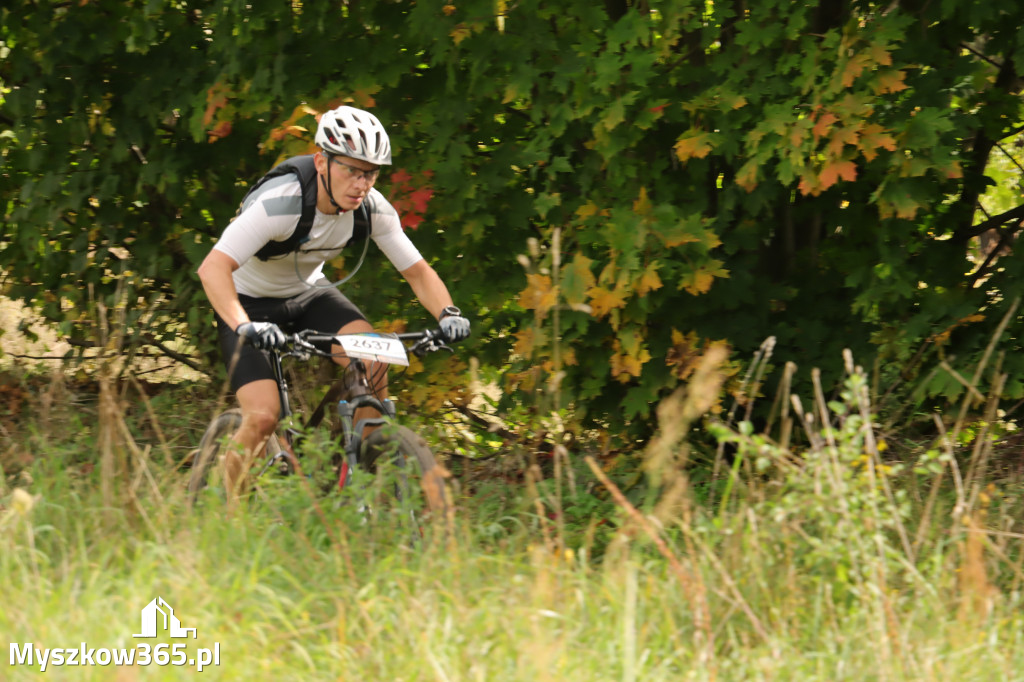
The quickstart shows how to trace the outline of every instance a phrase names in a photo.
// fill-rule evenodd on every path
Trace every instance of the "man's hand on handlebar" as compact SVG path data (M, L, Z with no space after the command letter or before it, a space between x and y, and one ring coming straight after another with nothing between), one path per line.
M460 309L454 306L449 306L442 311L439 321L440 327L444 334L450 342L456 342L469 337L470 333L470 323L468 319L462 316Z
M285 345L287 338L284 333L276 324L269 322L246 322L239 325L236 330L236 334L260 350L279 349Z

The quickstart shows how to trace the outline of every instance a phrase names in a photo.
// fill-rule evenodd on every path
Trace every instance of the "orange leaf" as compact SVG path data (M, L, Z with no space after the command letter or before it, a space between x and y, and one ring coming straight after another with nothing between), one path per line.
M210 131L208 141L212 142L214 140L226 137L232 132L232 123L226 120L224 121L220 121L214 129Z
M809 194L816 196L821 192L818 177L813 174L813 172L808 172L801 176L801 180L798 186L798 190L805 196Z
M827 112L820 117L813 127L812 131L815 141L819 140L838 119L835 115L830 112Z
M868 49L872 62L877 65L882 66L886 66L891 65L892 61L891 55L888 50L886 45L882 43L872 43Z
M747 192L752 192L757 186L758 165L754 159L750 159L743 165L737 173L735 180L736 184Z
M859 135L858 129L859 125L856 124L852 126L844 126L835 128L830 138L828 145L828 151L830 156L835 157L839 157L843 149L847 145L856 145L858 141Z
M848 60L841 77L843 86L849 88L857 78L869 64L870 58L864 54L857 54Z
M846 160L827 163L823 168L819 175L820 191L827 189L838 182L840 178L849 181L855 180L857 172L856 166L852 161Z
M872 123L864 127L859 144L860 149L866 160L870 161L878 156L877 149L881 148L890 151L895 151L897 147L896 140L887 132L885 128L877 124Z
M904 82L905 72L901 70L891 70L879 74L877 81L877 85L876 92L880 94L894 92L898 92L909 88Z
M216 112L227 104L232 93L230 86L220 83L216 83L208 89L207 98L207 107L204 113L204 126L208 126L212 122Z

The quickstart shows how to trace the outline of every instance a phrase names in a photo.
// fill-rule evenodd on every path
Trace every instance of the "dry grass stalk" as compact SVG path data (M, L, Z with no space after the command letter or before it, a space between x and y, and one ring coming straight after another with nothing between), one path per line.
M693 608L697 628L705 634L707 642L711 642L713 636L710 625L710 616L701 580L688 572L679 559L672 551L648 518L643 515L625 496L618 487L607 476L593 457L587 454L584 459L594 474L610 493L615 501L627 514L633 523L643 530L653 543L659 552L667 561Z
M984 516L984 511L966 514L962 519L968 531L965 539L960 543L961 563L958 573L958 584L960 601L958 615L961 622L977 622L987 617L999 592L989 581L985 564L984 548L985 544L984 528L981 520Z

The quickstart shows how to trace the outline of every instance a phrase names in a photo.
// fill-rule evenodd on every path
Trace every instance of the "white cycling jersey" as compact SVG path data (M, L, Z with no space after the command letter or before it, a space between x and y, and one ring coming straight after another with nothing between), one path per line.
M228 226L214 248L233 258L241 266L232 274L237 293L255 297L288 298L304 292L312 286L329 284L323 272L324 264L338 255L353 236L354 218L352 210L339 215L325 214L317 210L308 241L301 245L298 252L274 257L264 262L254 256L269 241L284 241L295 231L301 213L302 201L300 184L296 176L288 175L268 181L255 197L250 197L240 214ZM422 256L402 229L397 211L378 190L372 187L366 201L371 201L371 238L400 272L421 260ZM361 242L350 247L361 251L364 246Z

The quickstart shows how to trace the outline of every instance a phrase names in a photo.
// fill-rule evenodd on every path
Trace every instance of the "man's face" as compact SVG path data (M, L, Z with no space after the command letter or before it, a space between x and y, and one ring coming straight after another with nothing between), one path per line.
M379 167L366 161L342 156L326 156L327 162L327 171L330 175L330 182L329 186L334 199L341 208L347 211L358 208L375 182L379 173Z

